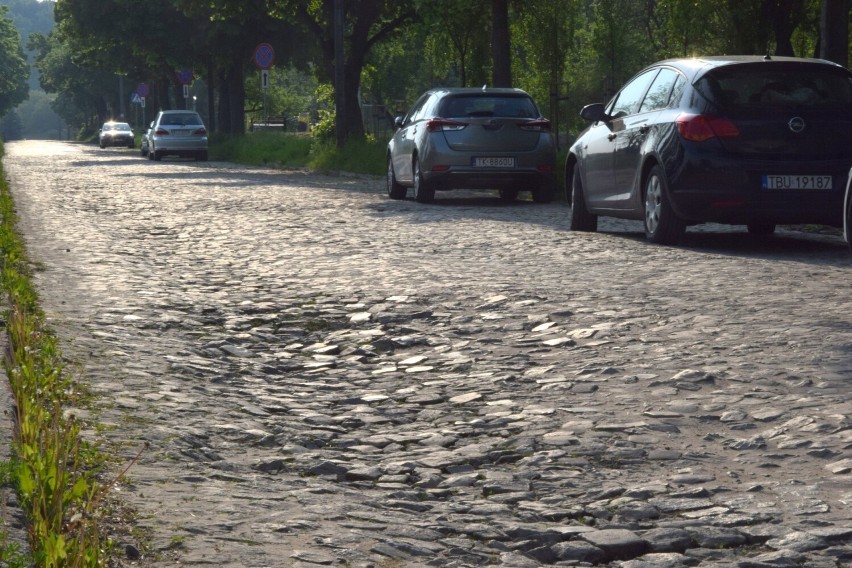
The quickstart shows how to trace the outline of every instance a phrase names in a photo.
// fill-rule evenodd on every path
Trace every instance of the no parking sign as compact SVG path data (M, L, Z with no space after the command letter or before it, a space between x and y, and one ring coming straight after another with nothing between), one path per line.
M262 43L257 45L254 51L253 59L256 66L261 70L267 70L273 65L275 54L273 47L268 43Z

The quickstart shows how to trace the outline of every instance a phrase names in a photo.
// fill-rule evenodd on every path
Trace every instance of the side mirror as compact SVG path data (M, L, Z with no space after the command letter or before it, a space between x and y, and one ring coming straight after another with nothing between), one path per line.
M403 124L403 117L401 116L396 116L394 120L394 127L397 129L401 128Z
M602 103L596 103L585 106L581 111L579 116L591 122L597 122L601 121L606 122L612 119L605 111L605 105Z

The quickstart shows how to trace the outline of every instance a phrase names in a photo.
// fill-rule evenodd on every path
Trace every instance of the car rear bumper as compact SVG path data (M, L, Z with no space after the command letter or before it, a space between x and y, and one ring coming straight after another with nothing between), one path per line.
M704 154L699 160L684 159L667 171L672 206L679 217L691 223L713 222L744 224L754 221L769 221L779 224L811 223L842 226L843 196L850 164L849 160L832 160L803 162L772 160L757 160L749 161L714 158L708 159ZM764 189L761 178L766 175L804 176L809 175L832 175L832 189Z
M511 189L522 191L553 187L555 183L554 174L531 169L493 170L478 170L470 168L453 168L443 171L431 171L423 172L423 180L437 190L468 189Z
M154 147L157 151L162 153L195 152L206 151L208 147L207 139L201 140L195 139L185 140L175 137L171 138L165 138L154 140Z

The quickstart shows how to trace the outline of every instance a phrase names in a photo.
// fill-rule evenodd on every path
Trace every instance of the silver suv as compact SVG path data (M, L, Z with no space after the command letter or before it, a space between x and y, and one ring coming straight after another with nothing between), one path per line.
M405 199L409 187L413 189L414 197L418 202L427 203L433 201L436 191L456 189L496 189L506 201L514 200L521 191L529 191L536 202L550 202L555 194L554 166L556 157L555 143L550 122L544 118L530 95L520 89L498 88L440 88L425 92L404 117L397 117L395 122L396 131L387 147L387 189L390 199Z
M170 155L182 157L192 157L199 161L206 161L208 157L208 140L207 131L200 116L197 112L185 110L165 110L160 111L153 122L147 138L148 143L147 154L149 159L159 161L163 156Z

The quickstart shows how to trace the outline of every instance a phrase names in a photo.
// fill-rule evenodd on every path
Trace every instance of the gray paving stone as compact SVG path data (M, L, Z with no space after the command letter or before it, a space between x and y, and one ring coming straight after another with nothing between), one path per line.
M85 434L122 448L145 440L151 444L129 475L132 481L121 493L151 541L120 540L141 553L134 565L278 566L284 558L296 565L513 566L568 565L679 566L835 566L851 562L848 465L850 302L832 291L848 287L849 252L836 238L779 230L775 238L754 244L737 227L694 227L680 247L652 247L641 239L641 223L603 219L596 235L567 231L570 210L565 204L501 203L486 192L460 192L431 206L386 198L382 179L168 160L157 164L78 144L18 142L8 144L5 162L30 255L42 269L33 276L67 358L86 370L83 379L104 404L75 412L109 426ZM130 191L123 180L139 180Z

